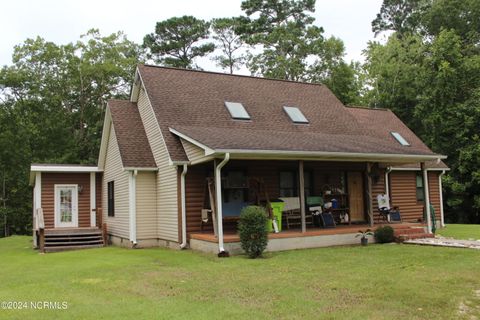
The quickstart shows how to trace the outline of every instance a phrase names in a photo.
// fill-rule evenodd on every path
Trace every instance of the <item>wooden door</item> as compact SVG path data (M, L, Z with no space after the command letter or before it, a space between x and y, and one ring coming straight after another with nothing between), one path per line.
M361 172L347 172L348 193L349 203L349 208L350 218L352 222L361 221L365 221L364 202L363 178Z

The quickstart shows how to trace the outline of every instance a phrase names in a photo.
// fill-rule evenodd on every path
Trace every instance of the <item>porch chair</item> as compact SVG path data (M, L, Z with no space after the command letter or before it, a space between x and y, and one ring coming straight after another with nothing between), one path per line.
M392 208L390 205L389 197L385 194L378 194L377 197L378 208L380 215L384 221L389 222L387 223L394 222L402 222L402 220L400 212L399 207L396 206Z
M300 202L299 197L282 197L278 199L283 201L285 205L283 210L284 216L285 225L289 230L291 225L301 225ZM310 211L306 211L306 217L305 215L307 225L313 225L313 217Z

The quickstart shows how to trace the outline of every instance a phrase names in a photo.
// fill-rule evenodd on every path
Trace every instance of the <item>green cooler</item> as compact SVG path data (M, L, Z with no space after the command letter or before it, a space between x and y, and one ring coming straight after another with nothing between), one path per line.
M282 229L282 215L283 209L285 204L282 202L272 202L270 203L272 210L273 216L274 216L277 222L278 230L281 231ZM268 219L267 224L267 231L270 232L274 232L273 223L271 219Z

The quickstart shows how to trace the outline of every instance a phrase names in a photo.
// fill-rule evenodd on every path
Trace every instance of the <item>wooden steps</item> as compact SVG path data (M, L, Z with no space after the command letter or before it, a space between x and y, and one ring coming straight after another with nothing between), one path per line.
M82 249L104 247L104 242L101 229L95 228L76 228L74 229L55 229L45 230L45 252L56 252L60 251Z

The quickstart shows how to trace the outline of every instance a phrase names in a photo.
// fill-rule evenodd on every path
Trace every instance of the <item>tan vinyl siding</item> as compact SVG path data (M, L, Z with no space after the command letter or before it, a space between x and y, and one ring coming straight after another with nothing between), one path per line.
M157 226L156 203L156 173L152 172L139 172L136 178L136 214L137 236L137 240L157 238Z
M108 233L117 236L125 238L129 238L129 187L128 174L123 168L114 128L112 124L110 131L107 149L103 179L102 189L103 199L102 203L103 213L103 221L107 223ZM114 193L115 217L108 217L107 198L107 183L114 180Z
M159 169L156 179L157 193L157 237L166 240L178 241L178 214L177 191L177 172L176 167L169 164L169 156L159 127L146 93L142 85L137 103L148 140L156 163Z
M205 157L205 151L197 146L181 138L181 142L188 157L189 161L194 162L195 162Z

